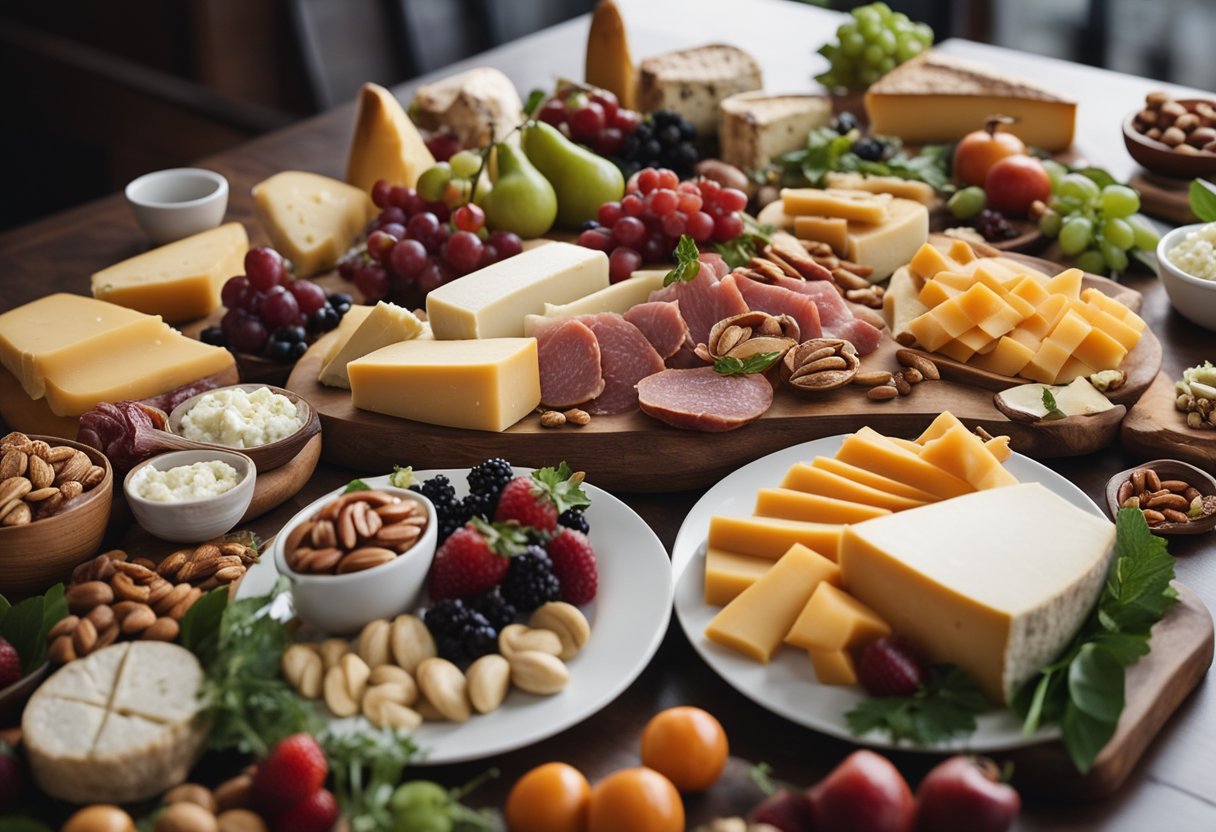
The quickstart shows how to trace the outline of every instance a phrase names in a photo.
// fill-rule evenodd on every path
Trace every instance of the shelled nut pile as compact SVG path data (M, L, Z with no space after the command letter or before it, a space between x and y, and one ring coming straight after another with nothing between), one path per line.
M885 371L870 371L854 375L853 382L870 388L867 394L868 398L874 401L888 401L898 397L911 395L914 387L926 380L940 380L941 376L936 364L927 358L912 350L902 349L897 351L896 357L902 369L893 373Z
M93 464L87 453L65 445L55 446L41 440L32 440L24 433L12 432L0 439L0 525L9 526L24 525L69 509L72 500L100 484L105 476L105 469Z
M1201 520L1216 512L1216 495L1204 495L1193 485L1181 479L1162 479L1157 471L1146 467L1137 469L1119 486L1116 497L1119 507L1139 509L1150 527L1155 527L1167 523L1185 524Z
M427 527L427 511L422 503L382 491L363 490L345 493L324 505L314 517L294 528L285 540L284 551L288 565L296 572L319 574L345 574L363 570L388 563L414 546Z
M1193 101L1185 104L1176 100L1166 92L1157 91L1147 95L1144 108L1135 116L1134 127L1148 138L1158 141L1179 153L1194 154L1216 153L1216 101Z
M1216 367L1209 362L1184 370L1182 379L1176 382L1176 409L1183 413L1188 427L1200 430L1216 430Z

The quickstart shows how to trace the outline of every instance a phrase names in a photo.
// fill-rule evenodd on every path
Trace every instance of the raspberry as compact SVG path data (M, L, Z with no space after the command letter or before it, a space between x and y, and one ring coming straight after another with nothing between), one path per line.
M859 679L864 689L873 696L912 696L924 684L925 671L909 643L898 636L884 636L866 646L862 654L858 669Z
M469 608L460 600L448 599L437 602L425 611L423 620L435 641L438 654L456 664L465 664L497 650L497 631L481 613Z
M428 586L431 597L437 600L448 598L465 598L488 591L500 583L507 571L508 557L523 551L524 535L520 529L498 524L489 524L479 519L473 519L463 527L454 531L437 551L430 572Z
M512 558L509 568L500 588L503 598L522 612L529 612L547 602L559 599L561 587L552 570L552 564L544 549L538 546L529 546L525 552Z
M589 534L590 528L582 507L575 507L566 510L559 515L558 520L559 525L582 532L584 534Z
M561 600L576 605L583 605L594 599L598 588L598 573L594 548L584 533L573 529L563 528L550 540L546 550L553 564L553 571L561 584Z
M484 616L494 629L500 631L514 621L517 612L514 606L508 603L502 596L498 588L473 598L467 602L467 606Z

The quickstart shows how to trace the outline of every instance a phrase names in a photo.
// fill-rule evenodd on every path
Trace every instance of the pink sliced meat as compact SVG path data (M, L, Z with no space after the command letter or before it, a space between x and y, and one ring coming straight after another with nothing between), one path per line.
M702 268L695 279L685 283L674 284L651 294L650 301L678 300L680 312L689 327L689 336L693 343L706 343L711 327L722 319L748 311L748 307L734 281L728 278L719 280L709 268Z
M718 373L710 366L693 369L669 369L647 377L638 382L639 405L643 412L674 427L709 432L723 432L741 427L761 417L773 403L773 389L763 374L725 376Z
M662 358L666 359L677 353L688 340L689 332L688 325L680 314L678 301L644 302L631 308L624 313L625 320L636 326L643 334Z
M604 384L602 393L586 405L587 412L597 415L610 415L628 412L637 407L638 397L636 385L642 379L664 369L663 360L640 330L621 315L612 313L577 316L574 320L582 322L594 333L600 349L600 361Z
M704 252L699 255L698 259L704 267L708 267L715 277L720 279L726 276L731 270L721 255L715 252Z
M582 321L567 319L541 329L536 333L542 403L551 407L571 407L588 401L600 395L606 389L601 367L601 350L595 333Z
M705 366L706 362L696 355L694 347L690 341L686 341L675 354L666 359L666 367L676 369L685 369Z
M788 277L778 277L775 284L807 296L813 299L818 310L823 336L847 340L853 343L859 355L866 355L877 349L882 337L882 331L872 324L855 317L848 304L830 281L806 281Z
M817 304L814 299L806 295L781 286L763 283L746 277L732 275L724 280L734 280L750 310L764 312L773 315L788 315L798 323L800 341L821 337L822 331Z

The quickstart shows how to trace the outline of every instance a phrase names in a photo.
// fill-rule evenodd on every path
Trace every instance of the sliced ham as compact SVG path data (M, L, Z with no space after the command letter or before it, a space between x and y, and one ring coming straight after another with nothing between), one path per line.
M584 403L600 395L606 389L601 367L601 351L596 335L586 323L572 319L565 319L537 329L538 356L542 403L551 407L564 408Z
M680 314L678 301L659 301L639 304L624 312L624 318L639 329L663 359L669 358L678 352L686 343L689 337L688 325Z
M763 374L723 376L709 366L693 369L669 369L647 377L638 382L639 407L647 414L677 428L710 432L723 432L741 427L761 417L773 403L773 389Z
M610 415L628 412L637 407L638 397L636 385L642 379L664 369L663 360L640 330L621 315L612 313L577 316L574 320L586 325L594 334L599 346L604 387L602 393L587 404L585 409L595 415Z
M852 310L831 281L807 281L789 277L776 278L775 285L789 289L812 298L817 308L823 336L847 340L853 343L859 355L866 355L877 349L882 337L882 331L872 324L855 317Z
M674 284L651 294L650 301L678 301L680 312L689 327L689 336L693 343L705 343L713 325L722 319L748 311L748 307L734 281L729 279L719 279L712 264L706 264L694 279L689 282Z
M708 267L714 276L718 279L725 277L731 270L721 255L715 252L704 252L699 255L698 259L703 266Z
M764 312L773 315L788 315L798 323L800 341L822 337L822 331L817 304L814 299L809 296L784 287L760 282L736 275L732 275L724 280L735 281L750 310Z

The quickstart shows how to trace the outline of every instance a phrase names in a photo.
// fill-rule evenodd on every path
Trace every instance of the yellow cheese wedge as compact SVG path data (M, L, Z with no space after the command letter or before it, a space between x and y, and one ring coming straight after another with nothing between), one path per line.
M626 28L619 8L613 0L599 0L593 13L587 44L584 75L586 83L615 93L623 108L636 109L637 78L635 64L630 52Z
M838 474L803 463L796 463L787 472L781 483L782 489L793 489L810 494L836 498L894 511L900 511L926 504L926 502L886 492L848 479Z
M535 338L503 338L459 341L411 340L390 345L347 364L352 404L357 408L427 423L479 430L503 431L535 409L541 403L537 348Z
M775 560L779 558L794 544L801 544L818 552L831 560L835 560L842 529L842 525L815 523L771 518L749 517L737 517L717 515L711 517L707 545L741 554Z
M58 416L52 412L45 398L32 399L25 394L18 379L6 369L0 367L0 414L8 430L15 430L30 434L34 433L75 440L78 430L78 418L69 416ZM238 379L234 366L231 380L234 384Z
M892 632L890 626L875 612L832 583L821 581L786 636L786 643L807 649L823 651L838 651L862 648L871 642Z
M1083 274L1079 269L1073 268L1066 270L1051 278L1045 287L1049 293L1062 294L1071 299L1079 299Z
M705 603L714 606L724 606L758 580L772 568L773 560L737 554L713 547L708 547L706 553L705 576Z
M782 643L785 636L819 584L824 581L839 581L839 571L835 564L805 546L793 545L775 563L770 570L723 608L710 622L705 631L707 638L766 664Z
M949 411L943 411L930 424L914 441L922 446L928 442L941 436L955 426L963 426L962 422Z
M1010 436L997 436L985 442L985 447L996 457L999 462L1003 463L1009 459L1013 451L1009 448Z
M943 435L925 443L920 458L935 465L972 485L977 490L981 490L1017 484L1017 479L1006 470L978 436L960 424L949 428Z
M345 182L369 193L377 180L383 179L390 184L414 188L420 174L435 164L435 160L420 134L392 93L380 85L368 82L360 90L354 131L346 168Z
M811 463L812 467L830 472L857 483L888 493L928 503L938 501L938 497L928 492L835 458L817 457Z
M342 317L338 327L318 340L319 344L323 338L328 344L321 365L325 366L332 360L371 313L375 306L367 305L353 305Z
M253 189L255 208L260 222L278 251L293 262L296 277L308 277L332 268L360 233L375 210L367 192L357 187L330 178L307 172L285 171L260 182Z
M905 483L933 494L941 499L958 496L975 490L970 484L894 444L881 435L868 428L862 428L856 433L846 438L837 454L837 459Z
M780 191L785 214L794 217L804 215L843 218L850 221L874 225L882 223L888 219L893 198L885 194L873 194L861 191L809 188L787 189Z
M383 301L376 304L346 341L338 346L334 356L324 364L318 378L320 383L328 386L349 389L350 385L347 373L348 363L388 345L418 337L422 331L422 324L414 314L408 310Z
M825 176L825 184L832 189L860 190L872 193L888 194L894 197L916 201L930 207L937 201L937 194L933 187L925 182L903 179L893 176L884 176L845 172L828 172Z
M205 316L220 306L220 290L229 277L243 272L243 259L248 248L246 231L241 223L228 223L135 256L93 274L91 278L91 291L95 298L159 317L171 323L194 320Z
M1086 288L1081 293L1081 299L1087 304L1106 312L1129 326L1138 332L1142 332L1146 325L1143 319L1130 309L1118 301L1104 294L1096 288Z
M822 651L810 650L808 654L818 682L824 685L853 685L858 683L858 676L854 660L848 651Z
M796 216L794 220L794 233L799 239L822 242L828 244L839 257L847 256L848 248L848 220L837 217L805 216Z
M850 222L849 233L848 260L870 266L874 270L870 277L871 281L881 281L893 274L896 269L905 264L928 238L929 226L929 215L927 207L920 202L908 199L893 198L888 207L889 217L878 225L868 225Z
M754 513L758 516L823 523L848 523L857 522L890 513L887 509L830 497L809 494L787 488L763 488L758 491Z

